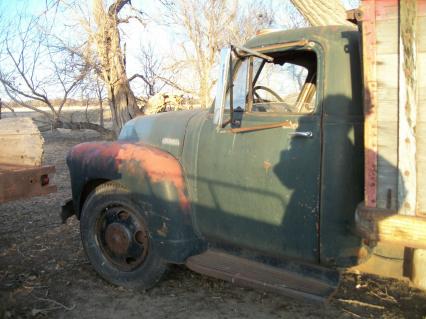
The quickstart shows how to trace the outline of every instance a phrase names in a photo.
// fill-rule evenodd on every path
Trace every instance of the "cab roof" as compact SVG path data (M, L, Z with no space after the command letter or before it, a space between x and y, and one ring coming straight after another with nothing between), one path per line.
M320 43L337 42L347 42L347 38L352 38L359 32L356 26L351 27L349 26L333 26L312 27L270 32L256 36L254 36L244 45L249 48L257 48L281 43L305 40L312 41L316 41Z

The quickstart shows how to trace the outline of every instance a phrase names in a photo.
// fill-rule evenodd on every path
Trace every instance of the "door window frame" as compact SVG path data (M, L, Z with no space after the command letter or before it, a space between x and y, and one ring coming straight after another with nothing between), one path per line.
M325 78L324 62L325 60L323 48L319 42L308 40L301 40L301 41L277 44L251 48L258 53L269 55L273 53L282 53L290 51L312 51L315 53L317 65L316 76L316 80L315 105L312 112L307 113L283 112L252 112L253 102L253 85L248 85L248 93L249 97L244 112L261 117L275 117L273 118L291 116L311 116L320 115L322 111L324 88L326 79ZM248 83L253 83L253 57L244 57L249 60ZM222 119L219 123L223 123L218 129L225 129L227 123L223 122L225 114L229 114L233 110L222 110L221 115ZM238 65L238 60L232 61L232 80L235 76L235 66Z
M317 65L316 68L316 88L315 97L316 101L312 112L269 112L252 112L253 102L253 95L249 96L249 101L250 105L246 108L250 114L260 114L260 116L274 116L272 117L280 116L295 115L306 116L310 116L321 113L322 107L323 90L325 81L324 74L324 67L323 62L324 60L323 51L321 46L318 42L310 41L304 46L297 46L289 47L285 44L281 47L278 45L274 45L262 47L252 49L268 55L278 53L282 53L290 51L312 51L315 53ZM303 88L299 93L301 95ZM251 75L253 70L251 70L250 73Z

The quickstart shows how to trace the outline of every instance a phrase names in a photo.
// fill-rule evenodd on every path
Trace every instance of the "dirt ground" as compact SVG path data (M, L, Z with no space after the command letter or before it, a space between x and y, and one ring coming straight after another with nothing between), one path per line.
M78 221L73 217L64 225L60 224L59 215L61 202L70 196L69 178L65 163L65 154L70 147L80 142L99 139L96 133L86 131L72 132L61 131L45 133L45 164L55 164L57 170L55 181L59 192L47 196L0 205L0 318L204 318L208 319L219 318L374 318L426 318L426 294L410 288L406 284L391 280L386 280L375 277L350 274L344 276L342 284L332 301L325 305L313 304L259 291L239 287L229 283L196 274L180 266L173 267L170 272L159 285L147 292L132 291L110 285L97 276L85 257L80 241Z

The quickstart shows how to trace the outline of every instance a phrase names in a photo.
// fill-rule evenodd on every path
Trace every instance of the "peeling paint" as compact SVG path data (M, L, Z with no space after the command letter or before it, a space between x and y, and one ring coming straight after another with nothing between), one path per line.
M90 167L91 163L94 161L103 168L108 169L114 169L124 176L135 176L141 172L145 172L151 183L156 183L169 182L175 187L178 195L179 204L184 213L189 213L190 209L190 202L186 194L185 182L182 168L178 160L168 153L151 146L141 143L111 142L101 142L99 143L85 143L75 146L70 152L69 158L80 158L84 166Z

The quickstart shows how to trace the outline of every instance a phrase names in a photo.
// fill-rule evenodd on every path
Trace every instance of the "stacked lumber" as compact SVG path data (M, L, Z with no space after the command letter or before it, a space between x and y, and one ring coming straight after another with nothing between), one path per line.
M0 120L0 164L9 165L38 166L42 165L43 149L44 141L37 127L30 118L6 118Z

